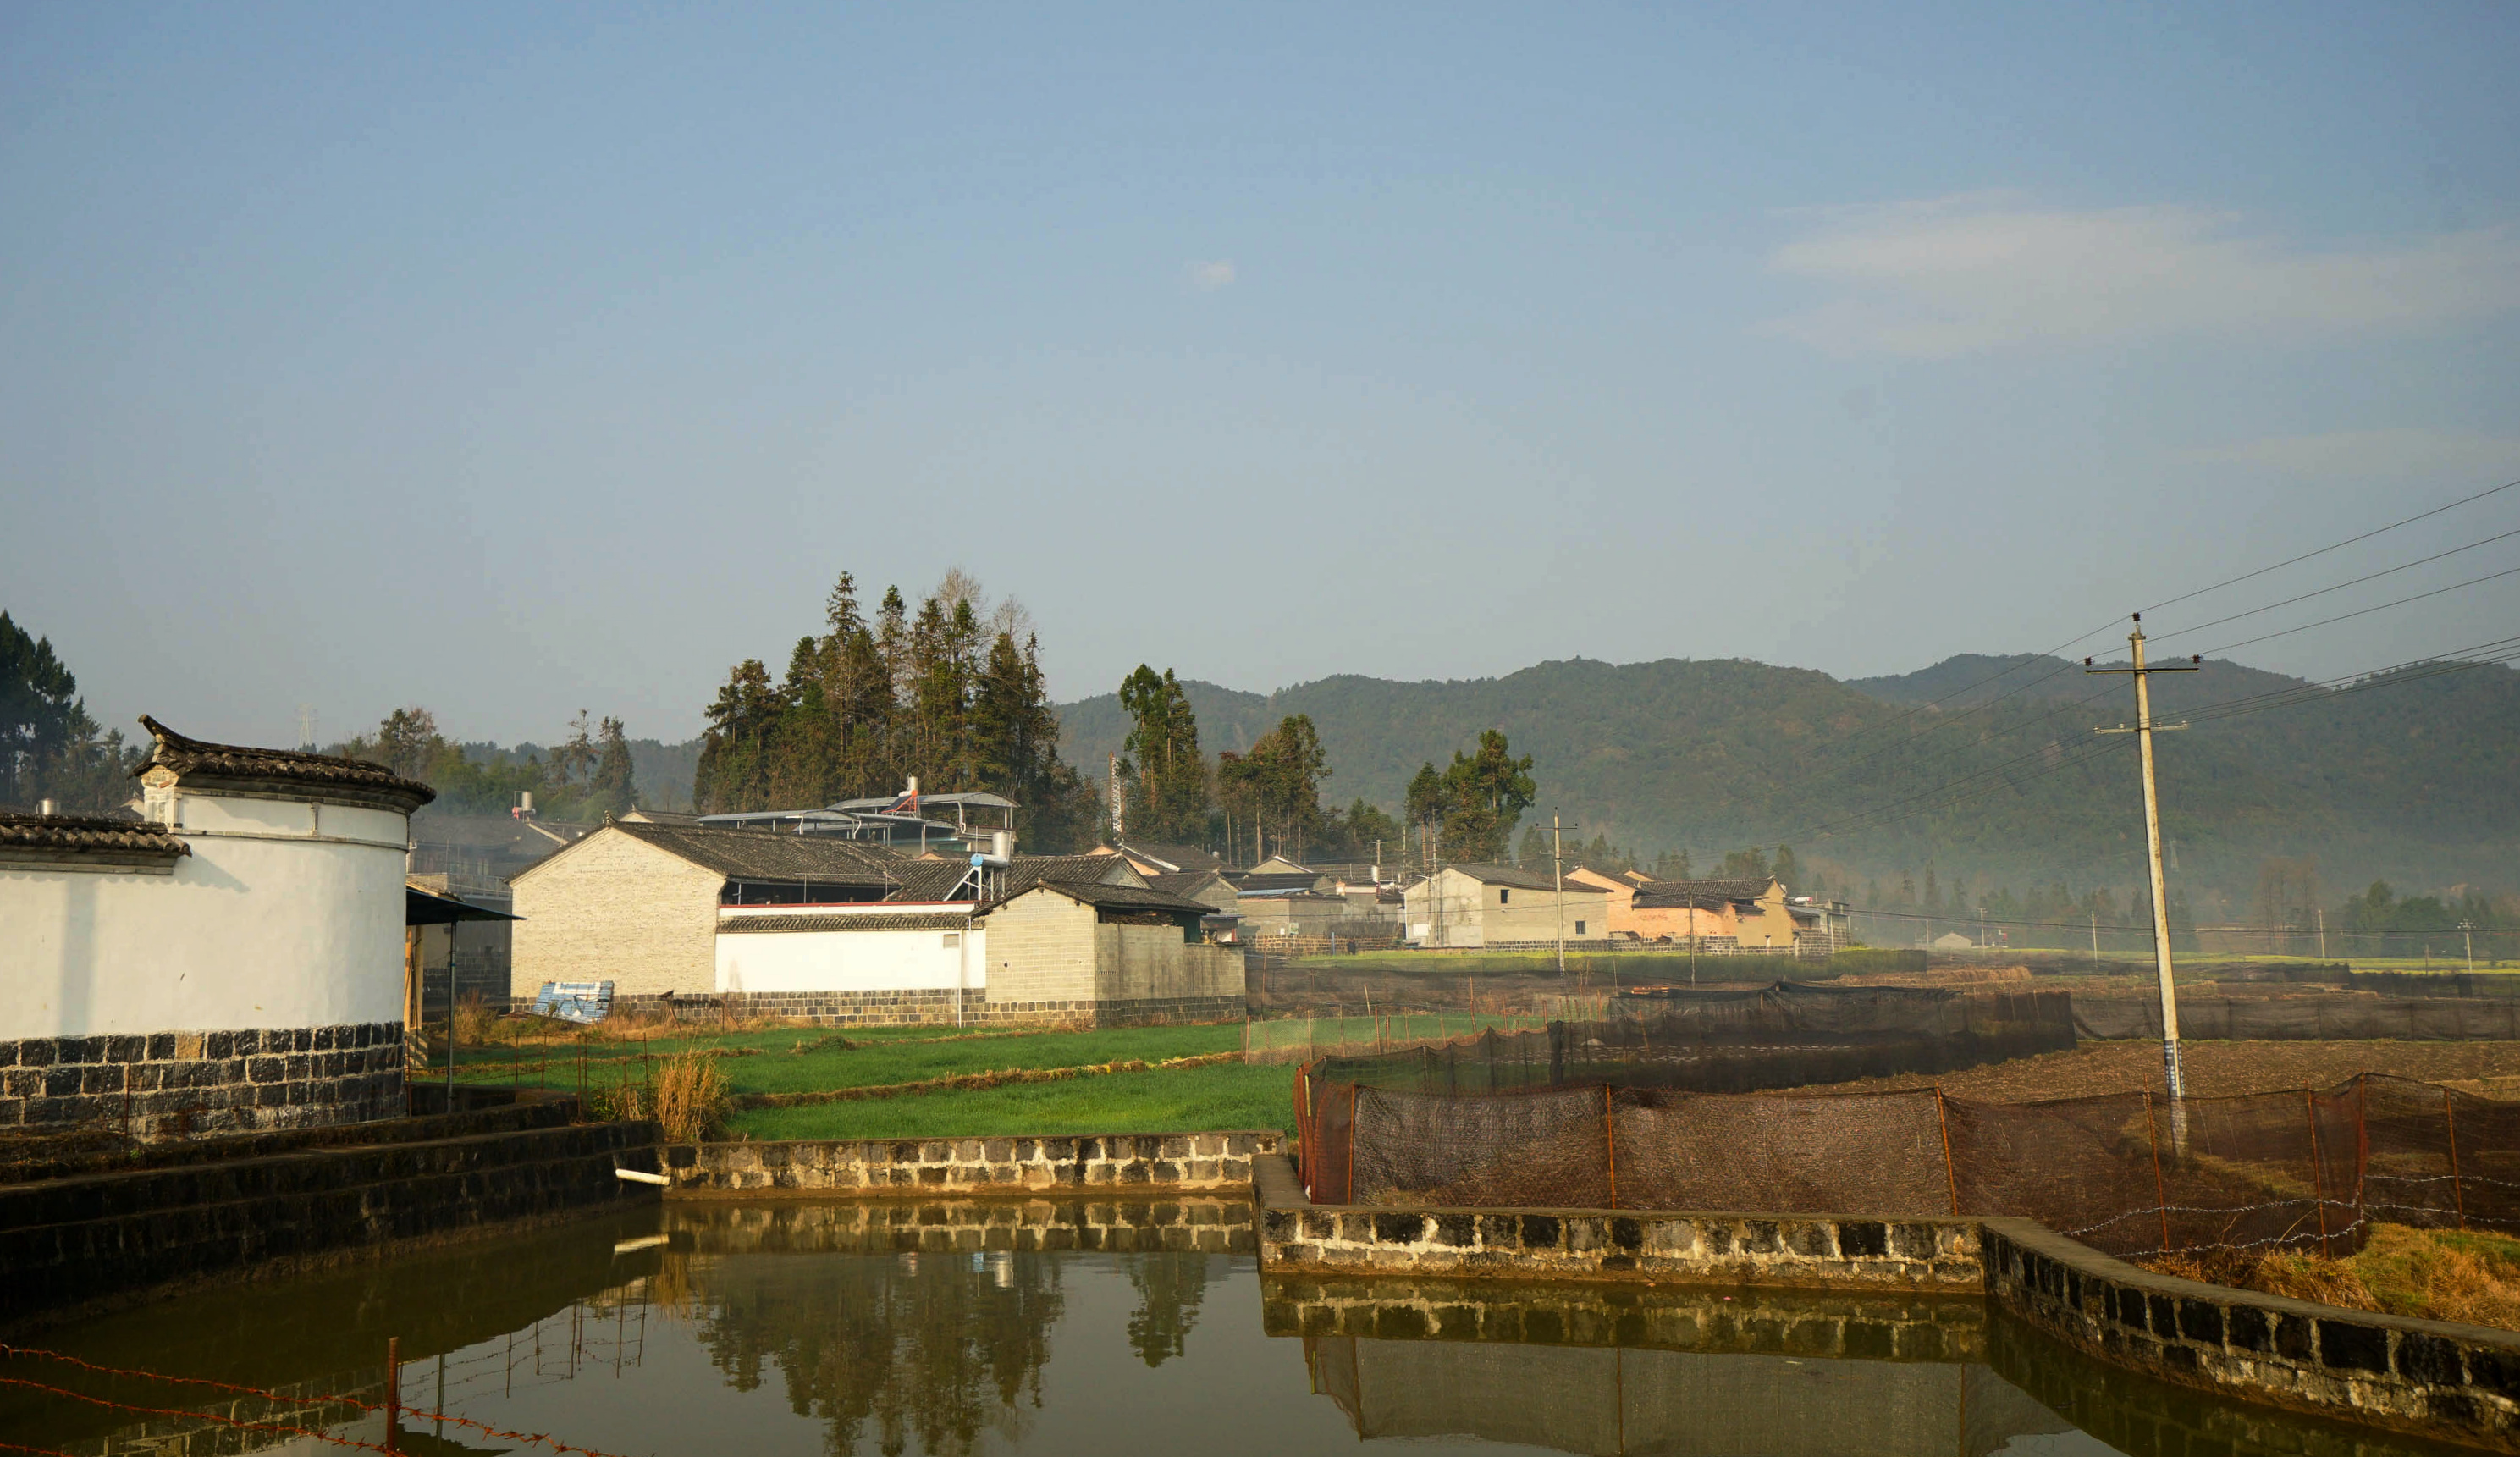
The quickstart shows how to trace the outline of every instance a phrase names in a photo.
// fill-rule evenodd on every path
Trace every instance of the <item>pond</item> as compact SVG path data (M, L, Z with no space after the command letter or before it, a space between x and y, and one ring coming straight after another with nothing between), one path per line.
M1246 1202L669 1205L275 1282L206 1290L26 1335L0 1366L0 1449L94 1454L580 1451L608 1454L1283 1453L1405 1442L1413 1453L1532 1451L1834 1457L1840 1454L2331 1453L2382 1457L2446 1449L2189 1394L2096 1366L1963 1298L1904 1298L1707 1288L1261 1277ZM388 1440L387 1341L401 1358Z

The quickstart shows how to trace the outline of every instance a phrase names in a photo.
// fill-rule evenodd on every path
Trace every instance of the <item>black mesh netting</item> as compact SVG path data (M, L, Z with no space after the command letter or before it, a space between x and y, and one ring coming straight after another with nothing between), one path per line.
M2180 997L2181 1036L2197 1040L2520 1040L2520 999L2345 995L2328 994L2279 997ZM2159 1039L2163 1033L2159 998L2081 996L2073 998L2073 1021L2080 1036L2096 1039Z
M1319 1064L1303 1079L1305 1183L1320 1204L1677 1209L1908 1216L1955 1213L2026 1216L2117 1255L2210 1248L2353 1250L2367 1220L2520 1232L2520 1106L2377 1073L2328 1088L2173 1102L2139 1093L2028 1104L1977 1103L1929 1090L1870 1095L1709 1094L1596 1081L1461 1094L1326 1082Z

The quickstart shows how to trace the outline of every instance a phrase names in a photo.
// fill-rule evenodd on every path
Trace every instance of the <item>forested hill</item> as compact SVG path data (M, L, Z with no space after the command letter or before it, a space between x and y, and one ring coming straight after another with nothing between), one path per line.
M2017 884L2036 878L2128 886L2139 877L2140 821L2132 736L2097 738L2092 727L2133 718L2126 677L2088 677L2079 662L1965 655L1908 675L1851 681L1742 660L1554 661L1495 679L1407 683L1340 675L1263 696L1189 682L1206 750L1240 749L1288 712L1312 716L1334 770L1324 798L1398 804L1406 776L1497 726L1536 760L1541 811L1642 851L1684 846L1694 853L1790 840L1799 851L1871 874L1937 866ZM2422 888L2463 882L2509 889L2520 862L2520 672L2492 666L2212 720L2206 706L2310 685L2278 674L2214 660L2195 673L2155 679L2158 717L2199 716L2195 727L2160 741L2165 823L2189 881L2243 890L2266 855L2315 855L2331 886L2383 877ZM1066 753L1088 775L1098 775L1127 730L1114 695L1062 706ZM2016 669L1982 690L1958 692L2009 666Z

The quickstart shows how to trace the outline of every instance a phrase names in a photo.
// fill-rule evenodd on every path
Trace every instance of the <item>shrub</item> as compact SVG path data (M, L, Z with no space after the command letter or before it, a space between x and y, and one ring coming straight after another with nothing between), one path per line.
M696 1143L715 1138L722 1131L731 1110L725 1079L714 1058L688 1052L659 1065L648 1093L648 1115L658 1123L667 1142Z

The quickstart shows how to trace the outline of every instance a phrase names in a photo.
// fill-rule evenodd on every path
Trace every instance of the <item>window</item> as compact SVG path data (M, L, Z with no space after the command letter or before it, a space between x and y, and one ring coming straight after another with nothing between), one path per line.
M1576 935L1581 936L1586 933L1586 922L1582 920L1577 920L1574 926L1574 932Z
M961 932L947 932L942 933L942 948L947 949L959 949L961 944Z
M1509 903L1509 897L1510 893L1509 889L1504 888L1500 888L1499 893L1499 902L1501 905Z

